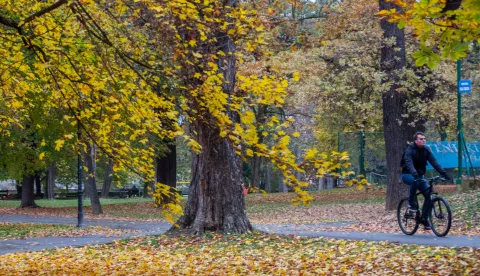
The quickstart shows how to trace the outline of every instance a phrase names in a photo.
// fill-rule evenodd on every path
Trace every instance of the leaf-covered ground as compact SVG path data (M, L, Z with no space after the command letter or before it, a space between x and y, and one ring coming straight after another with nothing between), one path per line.
M66 236L70 237L90 235L117 236L127 233L135 232L135 230L120 230L97 226L90 226L80 229L70 225L46 224L15 223L0 222L0 240L23 239L29 238Z
M469 248L458 249L409 245L398 245L382 242L351 241L317 238L303 238L255 233L247 235L212 235L200 237L170 237L162 236L137 238L127 241L122 241L109 245L100 245L77 248L65 248L38 252L16 253L0 256L0 275L50 275L54 274L83 275L266 275L353 275L357 274L376 275L480 275L480 250Z
M320 227L316 226L306 227L302 229L313 231L332 231L355 232L376 232L393 233L400 232L398 225L395 211L385 211L385 207L383 201L380 203L358 203L359 202L349 203L312 204L312 206L295 208L289 206L279 205L274 208L266 209L261 212L256 212L248 215L252 223L261 224L310 224L334 221L357 221L357 223L339 227ZM452 208L453 216L453 224L449 235L463 234L470 235L480 235L480 191L472 191L468 193L457 194L446 196Z
M307 224L337 221L354 221L355 223L341 227L311 227L310 231L344 231L400 233L395 212L388 212L384 210L385 189L366 190L344 189L333 189L312 193L315 199L309 207L294 207L290 201L294 196L290 193L270 194L266 196L259 194L247 194L246 199L247 212L252 224ZM439 192L447 198L452 207L454 222L450 235L460 234L475 235L480 235L480 191L472 191L468 193L454 194L455 186L437 186ZM122 204L111 204L103 206L104 215L98 216L91 215L90 207L86 207L84 213L87 218L98 218L140 220L163 220L160 209L154 208L153 203L141 201ZM51 216L76 217L77 209L73 204L69 207L53 207L30 209L23 209L4 207L0 207L0 213L17 214L25 214L37 216Z

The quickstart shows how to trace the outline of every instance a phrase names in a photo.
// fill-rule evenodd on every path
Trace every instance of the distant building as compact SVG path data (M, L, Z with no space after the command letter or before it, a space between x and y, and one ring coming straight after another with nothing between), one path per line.
M9 190L16 191L16 184L15 180L0 180L0 190Z

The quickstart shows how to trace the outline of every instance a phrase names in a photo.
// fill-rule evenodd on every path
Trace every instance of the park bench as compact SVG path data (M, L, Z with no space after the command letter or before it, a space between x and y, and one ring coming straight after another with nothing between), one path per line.
M57 192L59 193L55 193L55 198L58 199L73 199L78 198L78 193L76 192Z
M114 189L109 192L109 197L112 198L127 198L129 195L129 193L127 189Z
M176 190L177 188L177 193L182 196L190 194L189 193L189 185L177 185Z
M13 193L9 190L0 190L0 199L8 199L12 198L15 194L16 193Z

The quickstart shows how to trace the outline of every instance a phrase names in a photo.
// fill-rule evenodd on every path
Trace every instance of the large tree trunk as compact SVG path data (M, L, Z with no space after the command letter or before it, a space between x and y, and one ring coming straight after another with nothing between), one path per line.
M56 199L55 198L55 193L54 195L55 189L55 164L53 164L49 167L47 176L46 195L47 199L52 200Z
M91 202L92 214L102 214L102 211L96 185L96 164L95 160L96 152L96 147L92 145L87 145L87 151L85 154L85 161L88 171L85 183L85 188Z
M34 182L35 176L30 174L26 174L23 178L22 185L22 193L21 204L18 208L33 208L40 207L35 203L34 198Z
M193 156L192 169L192 180L190 185L188 201L183 217L177 223L182 228L186 228L193 233L202 233L206 231L216 231L226 233L245 233L253 229L246 214L243 190L241 185L243 177L241 160L230 141L220 137L220 133L214 122L217 120L207 113L200 119L193 121L191 125L192 133L196 133L197 140L202 147L201 153ZM232 94L236 82L235 73L235 55L231 54L225 60L219 59L217 68L221 68L224 77L223 88L226 93ZM217 48L226 53L235 53L235 45L226 33L217 33ZM237 0L225 1L225 4L233 7L237 5ZM229 114L233 122L239 122L238 116Z
M114 164L112 159L110 159L108 160L107 169L105 173L104 182L104 184L103 182L101 197L104 198L109 198L109 193L111 186L112 180L113 166Z
M198 132L198 141L202 147L202 151L199 155L194 155L192 166L192 180L190 185L189 196L184 216L178 222L181 228L190 228L193 233L202 233L206 231L219 231L225 233L243 233L253 230L245 211L245 206L244 197L241 185L242 181L242 167L240 158L235 153L231 142L219 136L219 130L210 125L201 123L197 121L192 124L193 129Z
M406 65L404 31L398 28L396 23L390 23L383 19L380 24L384 34L384 41L392 38L396 45L388 45L384 42L381 51L381 69L386 77L381 81L390 83L388 91L383 94L383 114L384 136L386 148L386 158L388 171L387 176L386 209L391 210L396 209L400 199L408 194L407 186L400 183L401 172L400 161L403 150L406 146L407 141L411 141L415 130L409 123L402 115L407 114L407 95L403 93L398 92L400 78L399 75ZM399 7L383 0L379 0L379 4L380 10L399 9Z
M176 192L176 147L175 142L166 142L167 147L168 145L168 150L163 157L156 159L156 181L160 183L164 184L170 187L172 192ZM164 201L167 203L172 201L172 198L168 198Z

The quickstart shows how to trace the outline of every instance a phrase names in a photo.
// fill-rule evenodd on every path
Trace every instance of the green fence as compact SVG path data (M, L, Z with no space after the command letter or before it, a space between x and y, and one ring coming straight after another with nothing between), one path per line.
M378 185L386 185L387 181L387 173L385 145L383 132L340 132L338 135L338 151L348 151L352 168L355 173L364 175L370 183ZM441 134L433 132L434 133L425 133L429 141L456 141L456 135L444 133ZM464 160L463 175L468 176L479 176L480 172L480 168L473 168L469 166L466 154ZM452 177L456 177L458 171L456 168L447 170ZM471 136L467 139L471 141L479 141ZM427 172L428 177L433 172Z
M364 175L370 183L374 183L378 185L385 185L387 172L385 153L385 146L383 132L343 132L338 134L338 151L348 151L352 168L355 173Z

